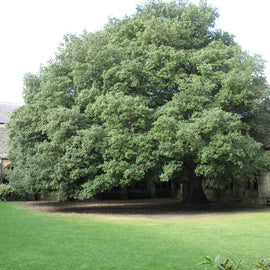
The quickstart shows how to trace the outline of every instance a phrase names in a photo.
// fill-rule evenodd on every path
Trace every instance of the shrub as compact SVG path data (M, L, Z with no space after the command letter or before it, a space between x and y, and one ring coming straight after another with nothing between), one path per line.
M259 269L263 270L267 270L270 269L270 263L266 261L268 260L264 259L263 260L259 262L256 264L254 264L254 268L255 266L254 270L259 270Z
M8 184L0 184L0 200L3 201L11 200L14 196L15 195L15 191L13 187L12 187Z
M210 269L208 267L217 269L222 270L238 270L242 269L263 270L270 270L270 263L265 259L264 259L256 264L253 264L252 268L243 268L243 265L242 260L228 259L230 258L225 259L224 262L220 262L220 256L218 255L214 260L210 257L209 256L205 256L205 261L202 262L197 265L205 265L209 266L204 270Z

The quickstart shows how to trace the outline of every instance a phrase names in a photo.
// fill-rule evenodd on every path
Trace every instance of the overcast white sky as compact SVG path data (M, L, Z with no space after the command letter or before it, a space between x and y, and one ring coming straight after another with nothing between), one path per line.
M116 17L121 18L125 15L130 15L134 13L137 5L146 2L143 0L45 0L0 0L0 7L0 101L3 102L9 102L22 103L23 77L26 72L37 73L41 64L45 64L53 56L66 33L75 33L80 34L85 30L92 32L100 30L107 21L109 17ZM219 9L220 17L217 22L217 27L234 34L237 42L241 45L244 50L248 50L251 53L257 53L262 55L264 59L268 61L266 73L270 82L270 39L269 35L270 21L270 0L208 0L208 3L213 5ZM198 4L199 0L192 0L193 2Z

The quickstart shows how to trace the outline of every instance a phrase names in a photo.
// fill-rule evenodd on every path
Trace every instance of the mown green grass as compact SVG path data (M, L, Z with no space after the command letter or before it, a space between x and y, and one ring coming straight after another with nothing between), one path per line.
M83 215L70 216L57 216L44 213L40 213L27 209L14 208L13 203L0 202L0 270L35 269L47 269L51 270L64 269L128 269L205 269L201 266L195 265L202 260L204 255L216 256L221 253L222 257L244 258L245 263L250 264L264 258L270 258L270 251L268 247L270 242L270 211L266 210L260 211L204 215L197 218L189 217L173 220L141 219L137 220L119 219L100 219L96 217Z

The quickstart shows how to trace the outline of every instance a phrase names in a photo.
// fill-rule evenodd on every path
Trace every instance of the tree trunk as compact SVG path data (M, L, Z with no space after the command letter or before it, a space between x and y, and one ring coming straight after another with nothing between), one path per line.
M202 186L202 181L198 179L195 180L185 184L184 187L184 196L183 203L207 203L209 202L204 193Z

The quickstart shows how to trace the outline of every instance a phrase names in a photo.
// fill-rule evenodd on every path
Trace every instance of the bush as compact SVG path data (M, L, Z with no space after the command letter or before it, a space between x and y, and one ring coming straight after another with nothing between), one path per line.
M0 200L3 201L11 200L14 196L15 195L15 191L13 187L12 187L8 184L0 184Z
M219 262L220 256L217 256L214 261L211 257L208 256L205 256L205 261L198 264L199 265L205 265L209 266L204 270L210 269L208 267L223 270L236 270L241 269L264 270L270 270L270 263L265 259L264 259L256 264L253 264L252 268L243 268L243 265L242 260L229 259L229 258L224 260L224 262Z
M33 182L28 181L29 179L28 175L19 170L19 172L16 168L13 170L8 170L5 172L7 177L7 179L11 187L13 187L16 193L16 200L34 200L35 198L38 194L37 190L35 187L35 183Z

